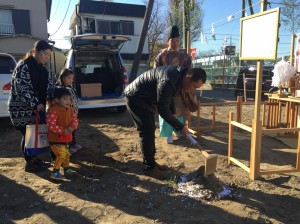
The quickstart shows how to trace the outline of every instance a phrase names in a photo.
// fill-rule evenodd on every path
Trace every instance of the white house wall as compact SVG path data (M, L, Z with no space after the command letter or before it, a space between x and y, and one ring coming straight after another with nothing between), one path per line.
M31 36L34 36L39 37L43 39L48 39L47 22L47 17L46 4L44 0L0 0L1 9L5 9L5 5L8 6L13 6L12 9L27 10L31 11L30 12L30 20L31 32Z
M124 20L129 21L133 21L134 25L134 36L129 35L125 35L127 36L132 40L127 42L123 45L123 46L120 52L123 53L135 53L137 49L138 44L142 29L143 23L143 19L138 18L134 17L123 17L119 16L103 15L85 14L81 14L82 18L87 17L91 18L95 18L97 20L119 21ZM144 46L143 49L142 53L144 54L148 54L148 38L145 38ZM84 24L84 20L82 20L83 22Z
M23 36L25 37L19 36L15 36L17 37L9 38L0 38L0 52L3 52L8 53L14 55L17 59L24 56L25 54L31 50L32 50L34 43L39 39L33 38L28 38L28 36Z

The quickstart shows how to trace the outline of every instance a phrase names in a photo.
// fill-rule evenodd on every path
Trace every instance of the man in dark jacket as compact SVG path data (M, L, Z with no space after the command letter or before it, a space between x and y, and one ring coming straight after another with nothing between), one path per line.
M186 138L187 134L189 134L188 128L176 119L175 97L178 92L182 90L186 92L193 92L200 87L206 82L206 72L200 68L189 69L180 67L167 65L150 70L142 74L126 87L125 92L127 107L139 134L142 156L143 156L144 174L160 180L165 179L164 173L160 172L167 168L155 162L155 128L156 130L154 116L156 111L166 121L177 130Z

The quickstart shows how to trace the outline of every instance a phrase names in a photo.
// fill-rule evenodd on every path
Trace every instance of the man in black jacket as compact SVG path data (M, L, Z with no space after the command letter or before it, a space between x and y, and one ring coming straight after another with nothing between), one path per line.
M167 168L155 162L155 128L156 130L154 116L156 111L166 121L177 130L186 138L187 134L189 134L188 128L176 119L175 97L178 92L182 90L186 92L193 92L200 87L206 82L206 72L200 68L189 69L180 67L167 65L149 70L142 74L126 87L125 92L127 107L139 134L142 156L143 156L144 174L160 180L165 179L164 173L160 172Z

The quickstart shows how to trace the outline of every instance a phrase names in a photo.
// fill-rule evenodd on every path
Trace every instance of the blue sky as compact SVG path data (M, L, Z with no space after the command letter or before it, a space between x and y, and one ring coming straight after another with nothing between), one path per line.
M203 29L203 33L208 40L208 44L202 43L200 36L198 41L192 43L192 47L197 48L197 54L199 51L216 50L220 50L225 37L226 37L228 44L236 45L239 49L239 43L240 21L241 16L242 0L204 0L202 7L204 11ZM74 12L75 6L78 2L78 0L52 0L52 7L50 21L48 24L48 30L51 38L56 42L55 46L59 48L69 48L69 42L63 39L70 34L69 27L69 21L72 14ZM287 55L290 51L291 34L282 28L279 33L280 35L280 41L278 45L278 56ZM114 2L137 4L147 4L148 1L140 0L115 0ZM254 13L260 12L260 0L252 0L252 4L254 5ZM277 0L273 0L271 5L272 9L281 6L275 3L279 0ZM212 35L212 23L216 36L216 40L213 40ZM167 0L159 0L163 6L167 4ZM234 16L232 20L228 22L228 16ZM245 14L250 15L249 9L247 9ZM68 4L70 9L67 10ZM245 7L248 7L247 3Z

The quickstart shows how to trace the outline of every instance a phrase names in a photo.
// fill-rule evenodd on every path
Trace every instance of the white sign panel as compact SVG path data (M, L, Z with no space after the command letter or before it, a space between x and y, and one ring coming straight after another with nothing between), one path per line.
M263 60L267 59L271 60L276 59L277 55L278 30L279 24L279 8L274 9L266 11L247 17L241 19L241 30L240 53L240 60Z

